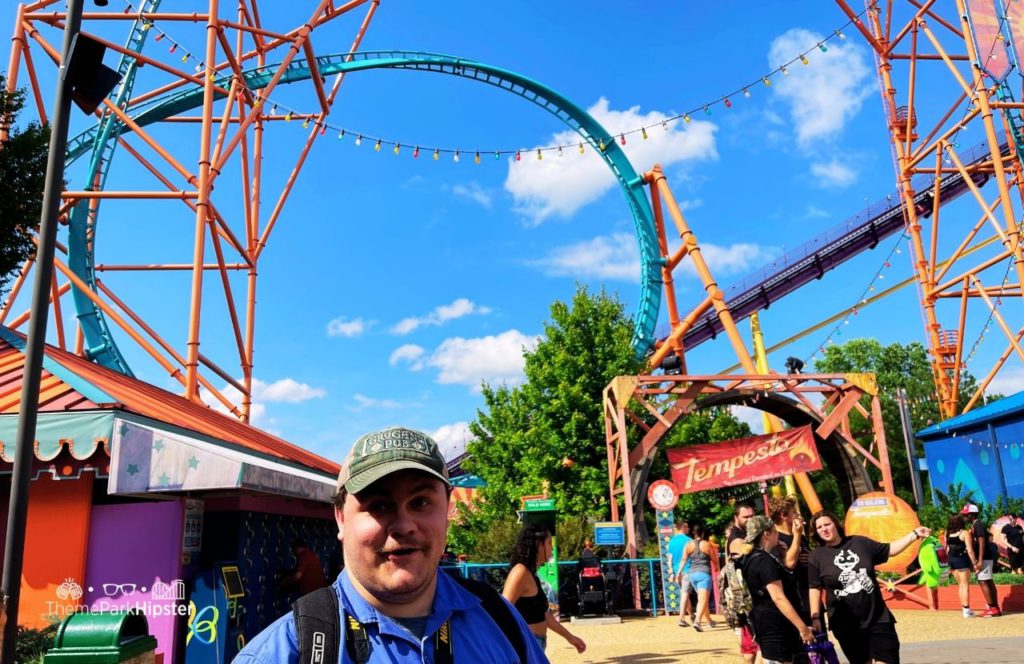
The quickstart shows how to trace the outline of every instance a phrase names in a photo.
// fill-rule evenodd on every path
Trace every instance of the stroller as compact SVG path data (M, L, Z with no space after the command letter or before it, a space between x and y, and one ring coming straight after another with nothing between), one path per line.
M578 564L579 607L578 616L601 616L606 615L610 612L609 602L610 598L604 572L602 570L599 558L592 553L580 557Z

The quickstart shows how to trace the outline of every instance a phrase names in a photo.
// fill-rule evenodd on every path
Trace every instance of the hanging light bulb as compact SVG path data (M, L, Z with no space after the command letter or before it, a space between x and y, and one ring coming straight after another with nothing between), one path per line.
M374 150L378 152L381 150L382 144L381 139L377 139L376 144L375 142Z
M271 110L271 115L276 115L277 113L278 108L276 104L273 104Z
M663 121L661 124L663 130L668 131L667 121Z
M604 152L606 148L606 145L604 139L602 138L599 143L599 147L600 151Z
M648 135L646 129L647 128L641 128L641 133L643 141L648 139Z
M308 128L309 124L309 119L307 118L305 118L302 123L302 128Z
M500 151L496 151L495 150L494 155L495 160L500 160Z
M835 31L835 35L841 40L845 40L846 38L845 34L842 31L837 28Z
M475 151L474 162L476 164L480 164L480 154L478 150L476 153Z
M817 46L822 53L827 52L827 47L824 42L819 42Z
M162 40L164 36L164 33L158 31L158 35L153 39L158 42Z
M743 94L745 98L750 98L751 94L748 88L745 87L743 90Z
M627 142L625 137L624 134L625 133L620 133L620 144L622 145L626 145Z
M581 155L584 154L584 146L582 142L579 145L579 152Z
M762 80L763 84L767 87L771 87L771 82L769 78L767 77L763 77Z
M458 150L456 150L453 156L453 160L456 164L460 162L460 154Z
M802 65L809 65L809 61L805 54L801 54L800 59Z
M724 104L726 108L731 108L732 106L732 104L729 98L725 98L724 100Z
M400 143L396 143L393 149L393 153L398 156L400 152Z
M320 134L322 136L326 134L327 129L327 125L325 124L323 125L321 125Z
M289 110L285 117L285 121L289 123L292 119L292 114Z
M339 142L341 140L344 140L345 136L345 131L343 128L339 133L337 138L338 138Z
M538 148L536 152L538 161L542 160L543 158L542 152L540 148Z
M414 147L413 156L414 158L418 158L420 151L418 146L416 146Z
M436 162L439 158L439 150L435 148L435 150L433 153L433 158Z
M710 116L712 114L711 109L709 105L705 105L704 108L704 110L705 114Z
M177 43L172 43L168 51L171 55L172 54L176 52L178 46Z
M561 157L563 156L563 149L560 145L558 148L558 156Z
M515 161L519 162L520 160L521 162L521 152L518 150L517 149L515 156Z
M689 115L685 113L683 117L684 123L689 124L691 121L691 119Z
M785 65L781 65L780 68L781 73L785 76L788 76L789 72L788 73L788 69Z

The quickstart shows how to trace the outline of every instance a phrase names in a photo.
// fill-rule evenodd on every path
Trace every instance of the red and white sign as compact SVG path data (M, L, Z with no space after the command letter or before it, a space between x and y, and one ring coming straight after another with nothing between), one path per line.
M674 484L666 480L658 480L649 485L647 497L650 505L659 511L668 511L673 509L678 503L678 492Z
M822 463L816 447L812 428L809 425L781 432L715 443L667 450L674 483L679 493L687 493L760 481L791 474L821 469Z

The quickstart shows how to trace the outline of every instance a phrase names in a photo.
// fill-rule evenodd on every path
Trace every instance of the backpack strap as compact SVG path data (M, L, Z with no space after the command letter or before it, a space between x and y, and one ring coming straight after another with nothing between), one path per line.
M293 604L293 612L299 643L299 664L334 664L339 661L340 639L342 630L338 598L332 586L327 586L302 597ZM481 600L482 607L501 630L522 664L527 663L527 650L523 635L510 607L498 592L485 583L456 577L458 584ZM358 664L363 664L370 659L370 643L365 628L353 617L345 614L345 648L350 659ZM443 638L448 645L450 653L450 637L447 633Z
M299 664L336 664L338 660L341 628L338 598L332 586L327 586L301 597L293 605L293 612L299 643ZM368 642L363 629L362 634L365 651L362 660L350 654L355 662L366 662L369 654ZM355 644L347 643L352 651Z
M500 594L490 586L484 583L459 577L454 577L460 586L477 596L480 600L484 609L501 630L508 641L515 651L520 662L524 664L527 662L527 650L523 635L518 622L508 604Z

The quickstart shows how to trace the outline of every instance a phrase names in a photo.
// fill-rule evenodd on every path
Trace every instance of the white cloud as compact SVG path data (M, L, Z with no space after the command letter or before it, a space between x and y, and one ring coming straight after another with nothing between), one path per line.
M551 217L569 217L585 205L594 201L616 185L616 180L594 148L587 147L582 156L574 148L565 150L561 157L550 150L540 162L529 149L521 161L509 160L509 170L504 188L514 196L514 210L525 217L529 223L536 225ZM689 124L677 122L667 125L667 131L657 128L648 130L649 140L644 140L637 134L630 135L622 148L635 167L642 172L657 163L667 166L683 161L716 158L715 137L717 126L709 121L695 120ZM602 97L587 111L613 135L642 127L657 127L671 115L656 111L641 113L638 105L623 111L610 110L609 100ZM575 132L566 130L555 134L536 147L555 145L577 145L580 139Z
M839 43L834 40L828 44L826 53L815 49L807 55L810 65L804 66L797 62L788 66L789 76L777 75L772 78L774 92L787 103L790 117L799 144L805 148L818 140L832 136L841 131L847 121L855 115L872 92L870 78L872 72L867 63L865 50L850 40ZM771 44L768 57L770 67L775 68L793 59L794 55L823 40L822 35L800 28L794 28L775 39Z
M763 412L756 409L743 406L733 406L730 408L732 415L749 426L753 434L762 434L765 430L764 425Z
M405 335L410 333L422 326L430 325L437 326L441 325L448 321L474 314L485 315L492 311L489 307L479 305L466 298L458 298L450 304L435 307L429 314L419 317L407 317L391 327L390 331L397 335Z
M811 163L811 174L815 177L819 179L819 184L826 187L846 187L854 183L857 178L857 172L848 166L836 160L833 160L826 163Z
M444 425L429 434L436 441L445 459L450 460L464 453L466 448L466 443L473 439L468 423L464 421L460 421Z
M365 321L361 318L357 318L349 320L344 317L339 317L330 321L327 326L327 332L328 336L335 337L339 336L350 338L362 335L365 331L375 321Z
M684 200L679 203L679 206L682 211L690 211L694 210L703 206L703 200L699 198L695 198L697 199Z
M456 184L451 189L451 194L458 198L473 202L485 208L491 209L492 203L492 198L490 193L474 181L465 184Z
M1014 367L1001 370L989 384L985 392L988 395L1002 394L1004 396L1009 396L1024 390L1024 368L1018 367Z
M391 353L389 360L389 366L395 366L400 362L404 361L412 363L415 371L423 366L416 361L420 359L426 350L422 347L414 344L406 344L401 346Z
M369 397L358 393L353 395L353 399L356 403L355 407L350 408L350 410L359 411L369 409L397 409L405 407L405 404L393 399L381 399Z
M326 390L298 382L291 378L286 378L270 383L254 378L251 386L250 424L264 429L276 421L267 416L266 402L296 403L313 399L318 399L326 397ZM220 388L220 393L240 410L242 402L242 393L229 383ZM230 415L230 410L207 390L201 389L200 398L215 410Z
M525 335L513 328L501 334L469 339L456 337L446 339L427 357L414 363L411 368L415 370L425 367L438 369L437 382L443 384L459 384L468 386L474 391L478 391L482 383L516 385L524 380L523 370L524 366L523 351L535 348L540 337Z
M569 276L582 279L590 278L638 282L640 277L639 251L634 234L616 233L609 236L601 236L575 244L553 249L546 257L528 263L541 269L550 276ZM772 249L749 243L738 243L727 246L721 246L711 243L701 243L701 253L715 278L743 273L770 259L774 253ZM692 275L696 273L690 260L684 259L680 268Z
M254 399L267 402L280 402L295 403L308 400L326 397L326 391L321 388L314 388L307 384L298 382L290 378L285 378L269 384L254 378L252 390Z
M830 213L812 204L810 204L805 207L805 219L816 219L821 218L826 219L831 217Z

